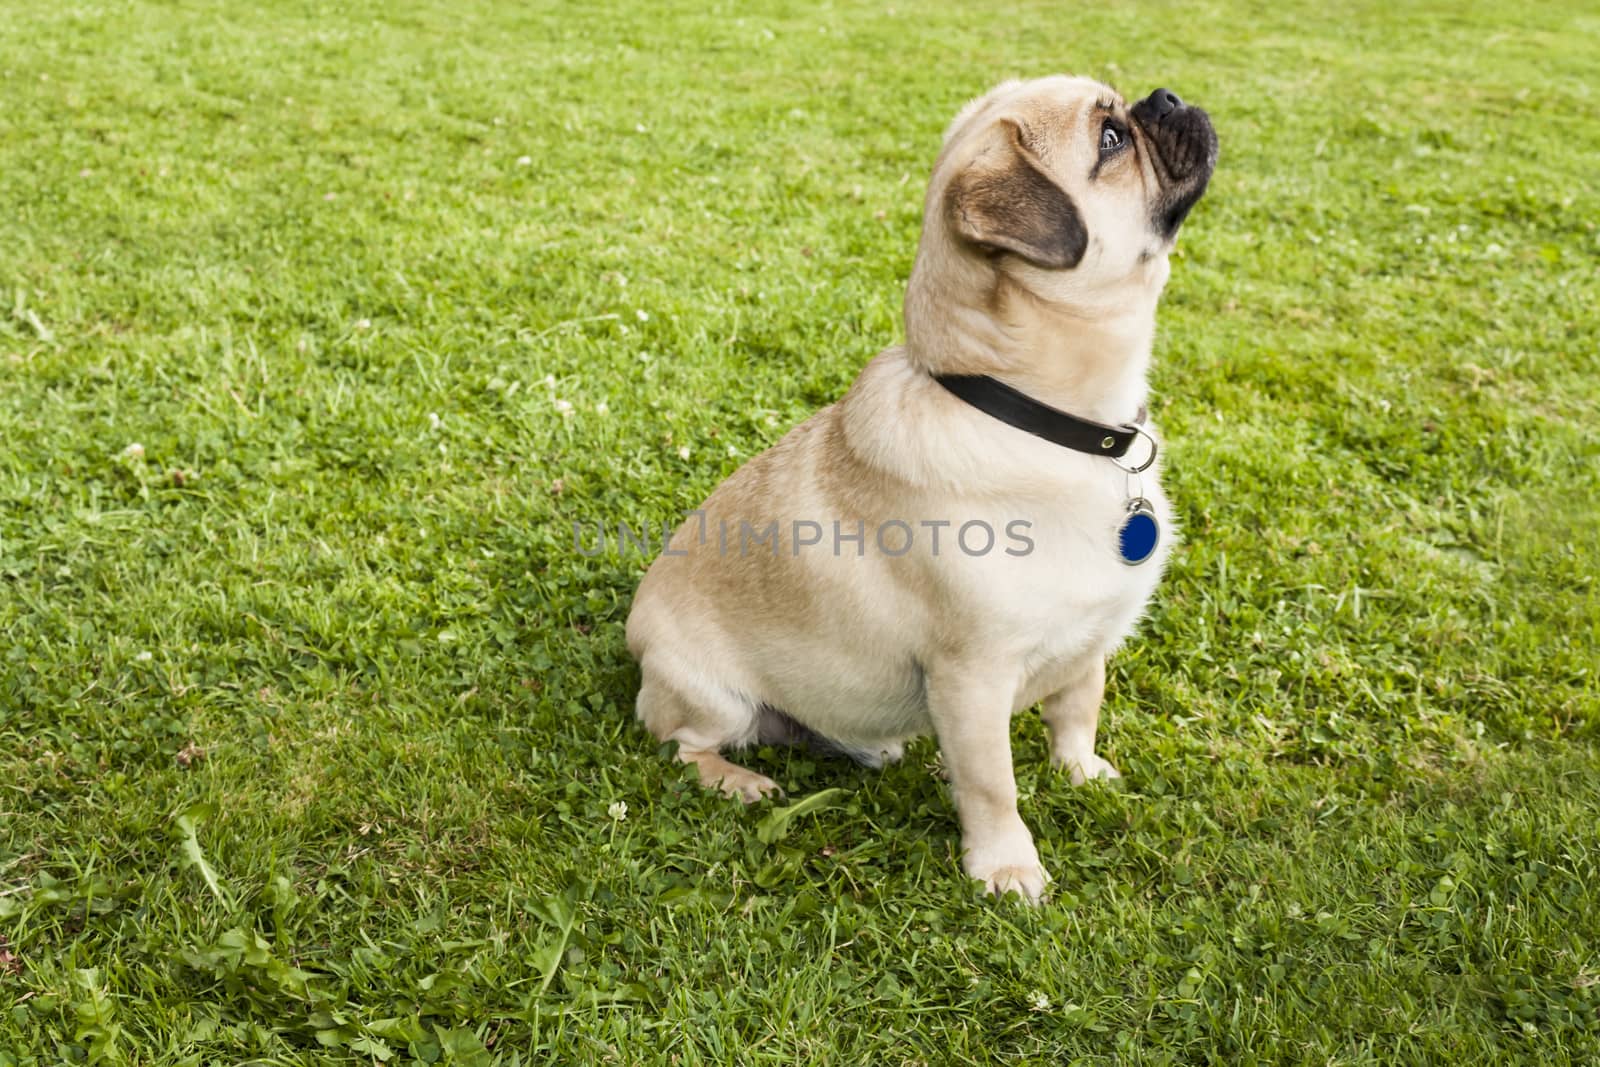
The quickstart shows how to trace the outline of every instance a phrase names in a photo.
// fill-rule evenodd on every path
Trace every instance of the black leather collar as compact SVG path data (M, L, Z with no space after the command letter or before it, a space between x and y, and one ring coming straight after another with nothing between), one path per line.
M1126 454L1136 438L1145 432L1138 428L1146 414L1142 408L1132 424L1115 427L1070 415L1034 399L987 375L933 375L934 379L953 394L972 406L1007 424L1063 447L1091 455L1101 455L1119 459Z

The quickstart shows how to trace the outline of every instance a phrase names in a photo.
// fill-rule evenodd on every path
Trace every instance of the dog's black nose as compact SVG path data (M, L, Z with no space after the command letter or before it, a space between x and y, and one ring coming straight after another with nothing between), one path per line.
M1176 93L1164 88L1158 88L1152 92L1143 104L1145 109L1153 118L1158 119L1182 107L1183 103Z

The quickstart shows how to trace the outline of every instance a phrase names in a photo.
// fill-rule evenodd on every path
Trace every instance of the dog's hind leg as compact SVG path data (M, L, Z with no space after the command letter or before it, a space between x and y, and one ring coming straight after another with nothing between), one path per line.
M663 656L651 655L642 662L642 683L637 702L638 717L658 740L678 742L678 760L695 765L701 784L748 803L780 790L774 780L733 763L720 755L720 749L747 744L756 739L759 720L758 708L746 698L691 677L690 671L674 669L680 665L663 661Z

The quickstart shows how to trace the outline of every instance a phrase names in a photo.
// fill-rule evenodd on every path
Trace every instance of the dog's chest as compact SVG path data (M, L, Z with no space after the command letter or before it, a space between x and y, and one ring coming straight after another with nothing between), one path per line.
M1142 494L1158 535L1154 551L1140 563L1128 563L1120 547L1119 534L1129 515L1129 495L1101 486L1031 509L1024 518L1027 551L987 569L980 583L968 589L983 602L980 610L1000 644L1021 651L1029 664L1040 669L1112 647L1128 635L1157 587L1175 536L1169 505L1152 478Z

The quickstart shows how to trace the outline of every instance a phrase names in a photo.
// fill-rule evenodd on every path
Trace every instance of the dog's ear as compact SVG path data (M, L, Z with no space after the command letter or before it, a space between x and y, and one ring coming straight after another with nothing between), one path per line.
M1011 120L1001 120L1004 136L955 176L947 190L944 205L958 235L982 248L1013 253L1045 269L1069 269L1081 262L1089 241L1086 229L1072 198L1045 174L1024 141L1022 130Z

